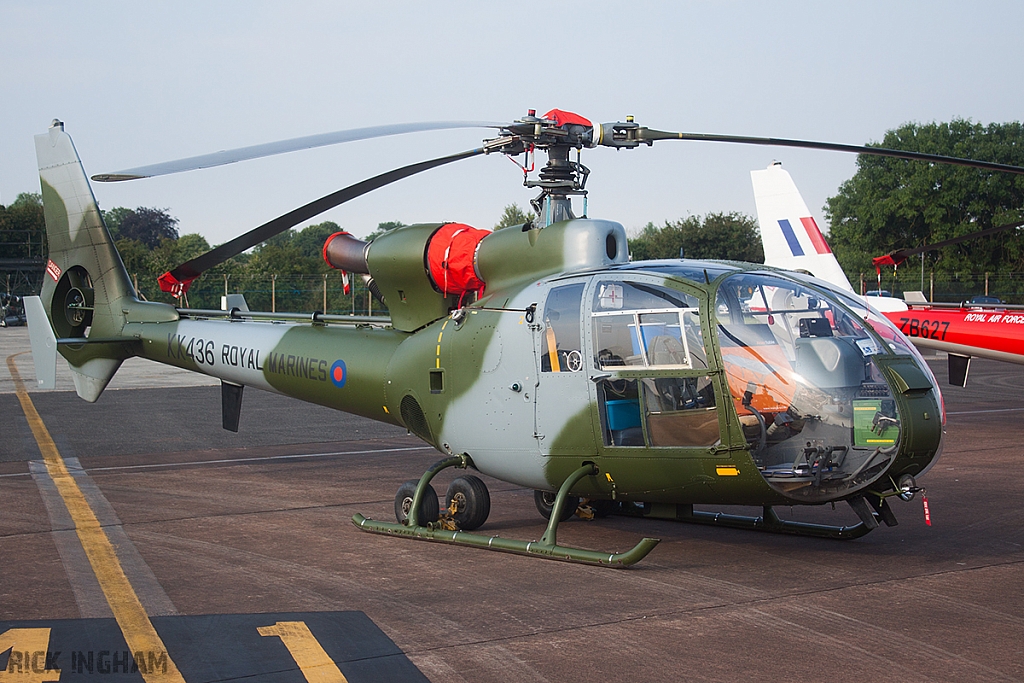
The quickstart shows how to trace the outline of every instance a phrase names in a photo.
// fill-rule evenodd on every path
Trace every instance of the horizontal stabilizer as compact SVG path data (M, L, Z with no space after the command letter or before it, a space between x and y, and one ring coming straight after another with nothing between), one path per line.
M57 340L47 317L40 296L30 296L23 299L29 330L31 348L38 389L54 389L56 376Z

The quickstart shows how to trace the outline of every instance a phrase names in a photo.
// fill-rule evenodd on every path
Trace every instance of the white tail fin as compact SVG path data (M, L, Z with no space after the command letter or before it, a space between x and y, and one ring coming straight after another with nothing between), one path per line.
M841 289L856 294L845 274L824 238L788 172L783 169L780 162L775 162L766 169L751 172L766 265L796 271L804 271ZM903 300L892 297L865 296L860 298L879 311L904 311L909 309Z
M766 265L790 270L805 271L842 289L853 292L853 288L824 238L788 172L784 170L779 162L775 162L766 169L751 172L753 186L765 257Z

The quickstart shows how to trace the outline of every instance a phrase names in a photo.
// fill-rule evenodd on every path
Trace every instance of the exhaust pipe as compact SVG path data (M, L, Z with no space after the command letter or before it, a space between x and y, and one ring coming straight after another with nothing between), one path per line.
M350 272L368 274L367 254L369 243L353 237L350 233L342 231L333 234L326 239L323 249L323 258L332 268Z

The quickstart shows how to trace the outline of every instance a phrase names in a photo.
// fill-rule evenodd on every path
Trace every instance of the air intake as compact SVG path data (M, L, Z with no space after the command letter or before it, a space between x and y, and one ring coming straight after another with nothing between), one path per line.
M409 431L428 442L432 443L433 440L427 419L418 401L411 395L407 395L402 398L400 405L400 412L403 423Z

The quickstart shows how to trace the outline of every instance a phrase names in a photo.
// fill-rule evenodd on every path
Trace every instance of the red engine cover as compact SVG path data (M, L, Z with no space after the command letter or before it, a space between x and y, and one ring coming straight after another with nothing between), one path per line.
M427 251L427 258L430 275L434 283L445 296L452 294L462 294L472 291L482 290L485 284L477 275L474 264L474 256L478 245L483 238L491 233L487 230L477 229L464 224L450 223L438 229L431 238Z

